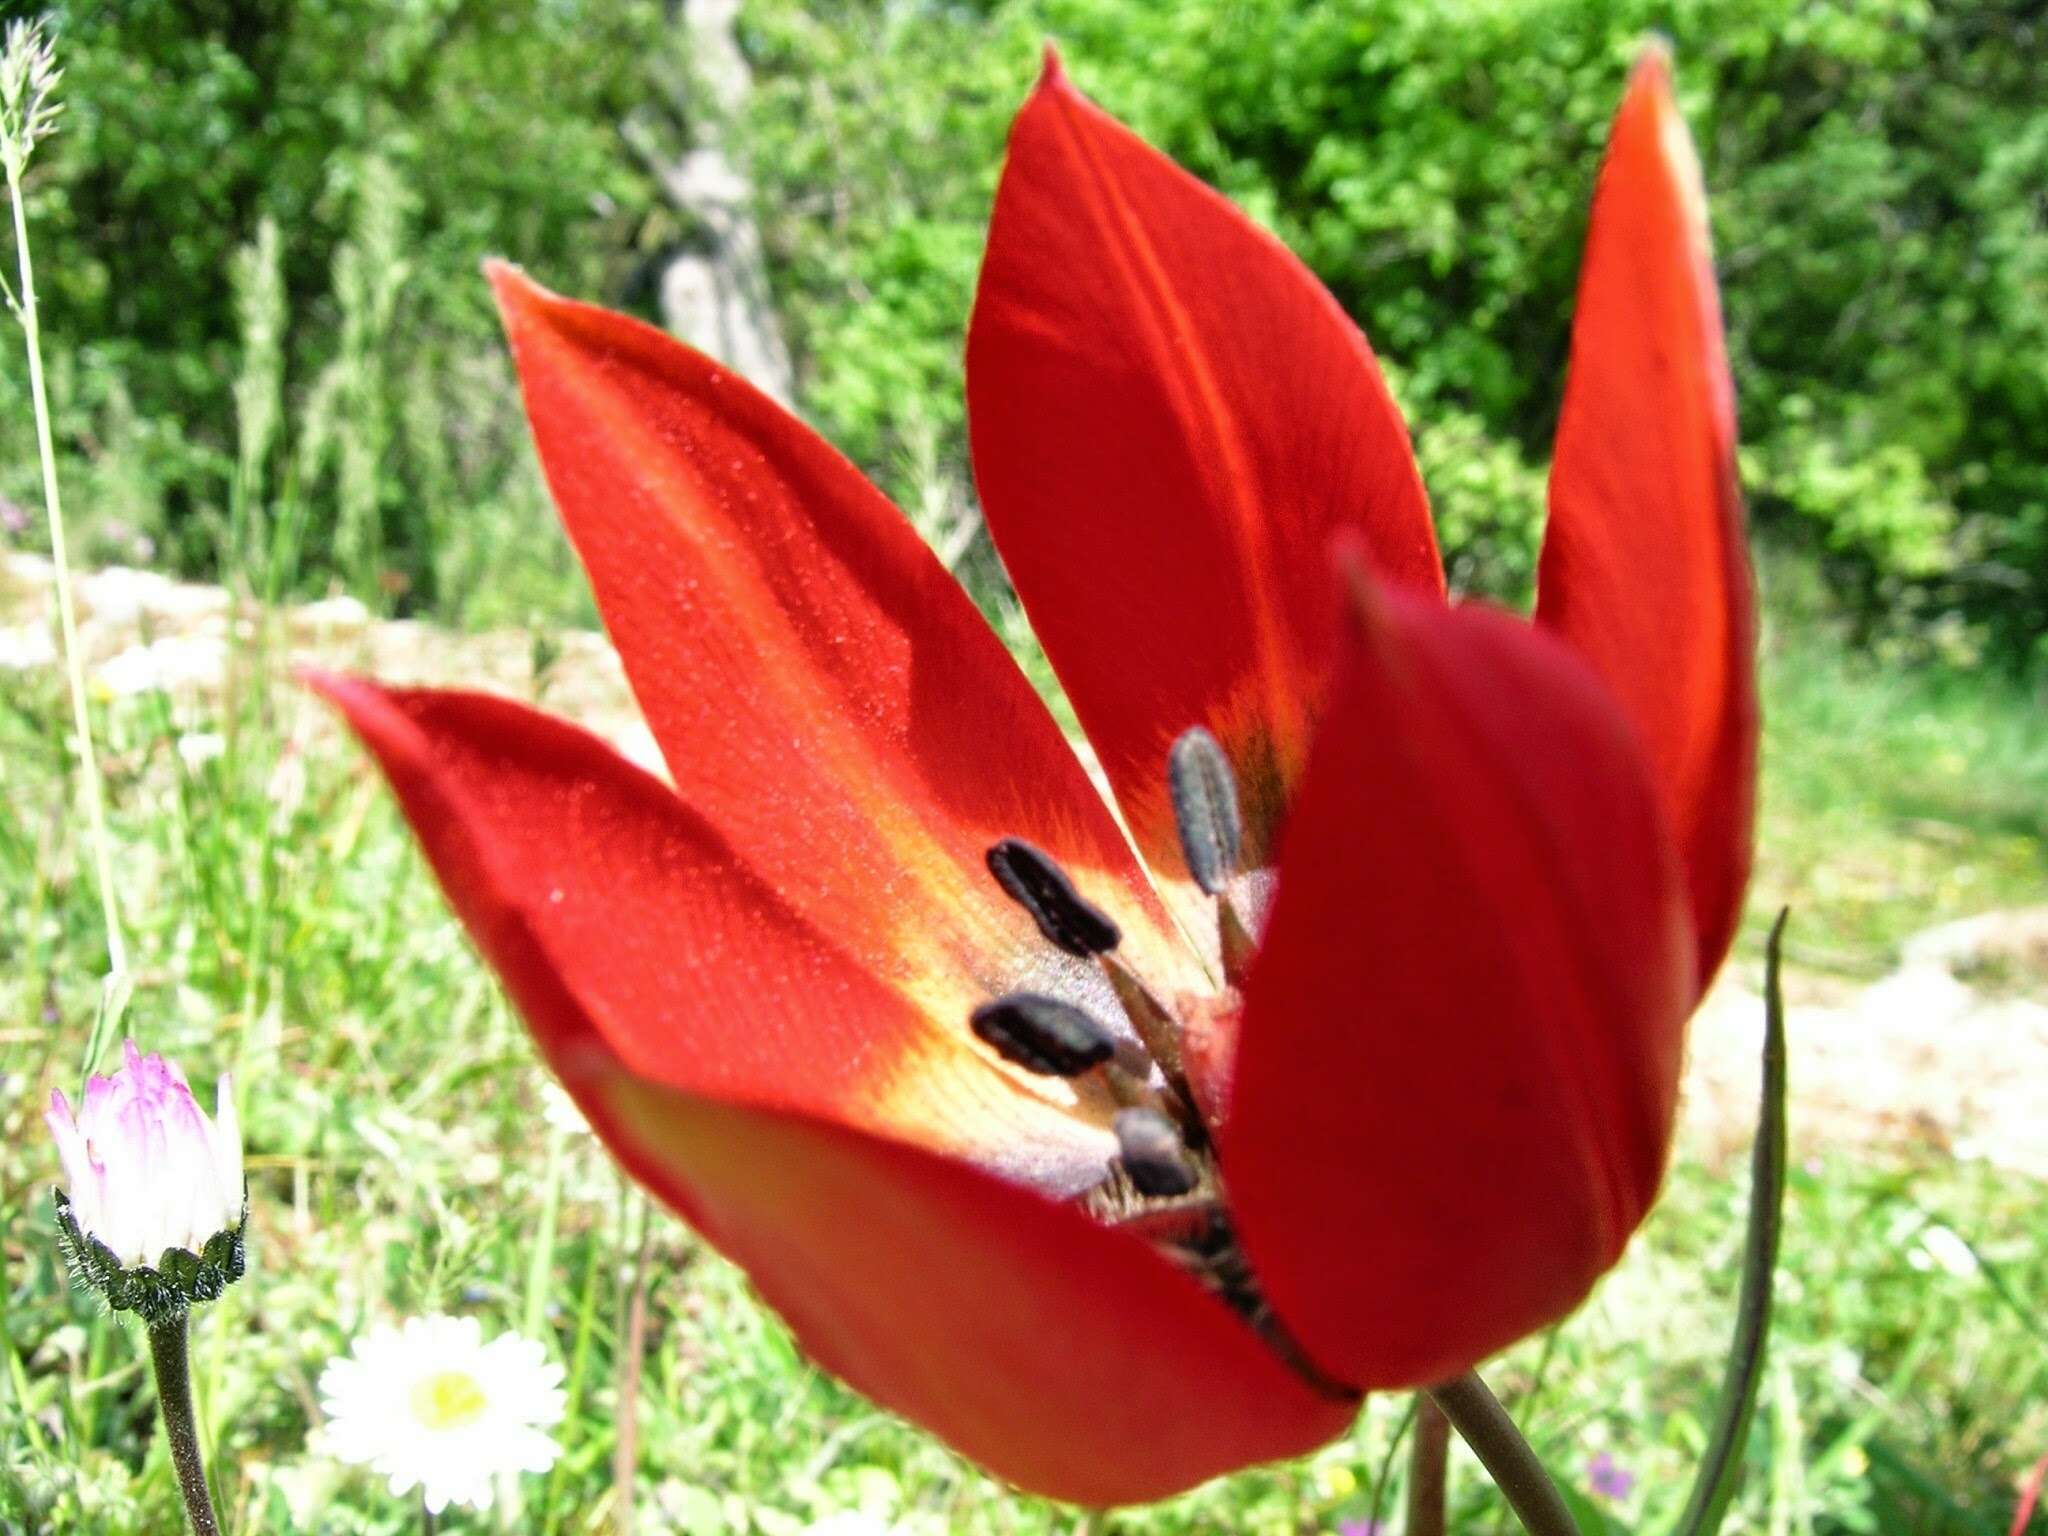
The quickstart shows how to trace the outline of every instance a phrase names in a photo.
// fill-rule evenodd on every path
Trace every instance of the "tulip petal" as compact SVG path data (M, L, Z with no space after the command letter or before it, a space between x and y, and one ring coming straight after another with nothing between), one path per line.
M1225 1305L1139 1239L955 1161L798 1116L690 1099L567 1055L562 1073L622 1162L743 1268L814 1360L866 1396L930 1430L973 1461L1029 1492L1091 1506L1147 1502L1249 1464L1297 1456L1341 1434L1358 1411L1356 1398L1325 1396L1301 1382Z
M1667 60L1654 50L1638 65L1615 121L1592 212L1551 480L1549 521L1540 565L1537 621L1564 637L1605 681L1643 740L1684 864L1698 936L1699 991L1720 966L1739 920L1751 859L1758 732L1754 600L1735 465L1735 418L1697 161L1671 94Z
M1113 1106L1007 1066L973 1039L964 1016L932 1011L914 987L873 973L778 896L726 838L661 784L582 731L508 701L473 694L386 690L352 679L311 676L377 757L459 916L512 984L491 935L509 923L524 935L523 968L550 967L627 1069L667 1087L709 1097L784 1107L880 1131L1064 1193L1100 1181L1115 1143L1106 1126Z
M848 963L752 879L668 790L583 733L507 702L460 694L400 693L333 678L315 680L377 754L451 898L573 1096L622 1163L740 1265L820 1364L1022 1487L1085 1503L1154 1499L1245 1463L1297 1454L1343 1431L1357 1404L1311 1392L1223 1304L1137 1239L930 1149L868 1133L930 1130L882 1124L832 1078L853 1068L882 1080L898 1050L919 1048L901 1000ZM798 1026L817 1049L789 1053L777 1037ZM1003 1104L960 1104L1002 1129ZM945 1075L928 1067L913 1075L923 1094ZM857 1036L869 1044L866 1061L837 1048Z
M1335 529L1354 528L1389 582L1432 595L1444 587L1426 501L1404 426L1362 335L1302 263L1236 209L1080 96L1049 54L1045 75L1013 126L970 327L967 358L969 419L976 480L991 531L1039 636L1098 754L1140 848L1154 869L1185 877L1164 782L1167 749L1188 727L1206 725L1230 753L1243 795L1249 862L1264 863L1287 793L1298 774L1341 626L1325 552Z
M1021 837L1048 851L1122 926L1135 963L1171 978L1195 967L1109 812L1043 704L974 606L905 520L854 468L780 406L713 362L641 322L548 294L508 267L492 269L544 472L679 794L781 898L863 966L960 1018L995 991L1019 984L1047 954L1028 918L1000 893L983 861L998 838Z
M1234 1091L1222 1141L1224 1175L1247 1252L1277 1313L1324 1372L1366 1390L1444 1381L1574 1307L1616 1258L1653 1200L1667 1155L1694 964L1678 870L1638 746L1591 672L1543 632L1489 609L1442 610L1385 592L1373 599L1338 680L1283 842L1277 896L1247 987Z

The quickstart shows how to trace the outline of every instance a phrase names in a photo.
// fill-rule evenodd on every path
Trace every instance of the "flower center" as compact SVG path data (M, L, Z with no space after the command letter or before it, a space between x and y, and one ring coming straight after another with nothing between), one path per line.
M1100 1182L1078 1197L1088 1214L1151 1242L1243 1317L1281 1359L1316 1390L1349 1400L1355 1393L1319 1373L1274 1315L1235 1236L1214 1139L1227 1099L1237 994L1255 945L1240 902L1257 903L1261 873L1240 870L1243 839L1235 780L1228 758L1212 734L1196 726L1177 739L1167 759L1167 778L1185 863L1196 885L1214 901L1226 988L1216 999L1177 999L1178 1010L1161 999L1117 953L1123 935L1114 920L1086 898L1047 852L1019 839L1005 838L987 850L988 869L997 883L1032 919L1048 944L1100 967L1142 1046L1134 1046L1080 1006L1041 993L1013 992L975 1008L969 1021L977 1037L1010 1064L1047 1076L1098 1079L1119 1107L1112 1124L1119 1145Z
M438 1432L461 1428L481 1418L489 1404L484 1391L472 1375L462 1370L448 1369L426 1376L413 1386L410 1396L410 1406L416 1420L425 1428Z

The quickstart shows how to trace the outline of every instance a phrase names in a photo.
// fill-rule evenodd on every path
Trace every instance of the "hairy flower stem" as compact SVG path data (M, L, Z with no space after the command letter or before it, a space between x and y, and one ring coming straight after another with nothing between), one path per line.
M195 1536L220 1536L220 1529L210 1497L199 1441L190 1383L187 1318L182 1312L173 1319L150 1325L148 1333L160 1408L188 1518Z
M112 1008L104 1006L95 1025L86 1063L88 1072L95 1065L105 1032L118 1020L118 1002L127 979L127 959L114 885L111 845L106 822L103 791L91 733L81 647L78 638L56 470L51 422L41 357L39 317L26 219L22 179L26 148L12 145L4 158L16 243L20 284L16 308L23 329L69 690L80 756L80 772L104 920L109 963L109 996L117 1001Z
M1429 1389L1428 1395L1481 1461L1530 1536L1578 1536L1579 1529L1545 1468L1497 1399L1475 1373L1469 1373Z
M1418 1393L1407 1493L1407 1510L1403 1536L1446 1536L1447 1468L1450 1431L1449 1419L1428 1394Z

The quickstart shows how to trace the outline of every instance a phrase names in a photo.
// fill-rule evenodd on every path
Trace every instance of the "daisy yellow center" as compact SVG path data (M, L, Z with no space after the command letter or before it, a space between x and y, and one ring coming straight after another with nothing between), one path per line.
M437 1372L422 1379L412 1388L410 1405L418 1423L431 1430L442 1431L458 1428L473 1422L482 1416L487 1406L486 1396L474 1377L466 1372L452 1369Z

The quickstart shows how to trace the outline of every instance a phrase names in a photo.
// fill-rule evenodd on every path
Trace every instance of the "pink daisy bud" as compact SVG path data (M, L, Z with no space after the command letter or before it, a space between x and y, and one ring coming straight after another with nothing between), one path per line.
M228 1075L219 1078L214 1119L200 1109L181 1070L158 1054L144 1055L132 1040L124 1044L124 1065L111 1076L90 1077L77 1113L61 1091L53 1091L45 1117L56 1142L67 1180L70 1215L83 1235L96 1240L124 1266L155 1265L173 1248L199 1255L214 1236L240 1227L244 1198L241 1140Z

